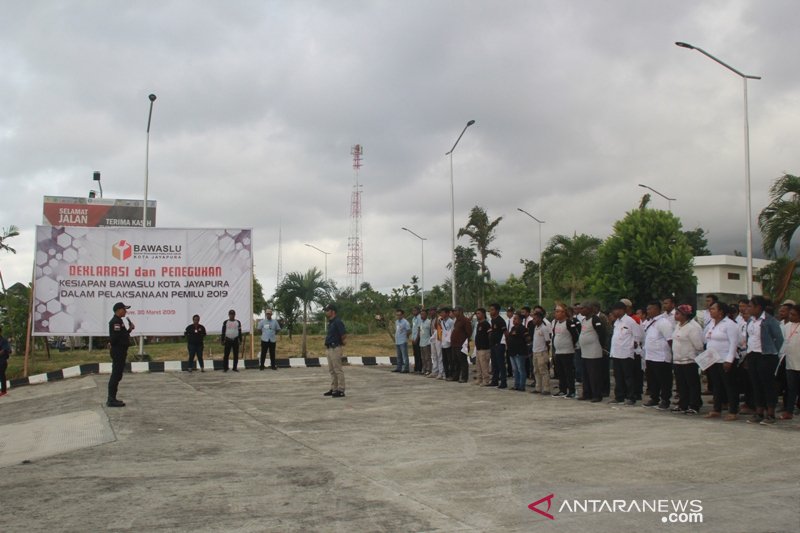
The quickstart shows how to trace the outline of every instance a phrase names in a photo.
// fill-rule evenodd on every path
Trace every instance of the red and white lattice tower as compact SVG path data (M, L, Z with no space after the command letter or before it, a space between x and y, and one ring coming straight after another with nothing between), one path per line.
M363 278L363 246L361 240L361 219L362 209L361 200L362 186L359 182L359 171L362 165L363 146L357 144L351 147L351 153L353 160L353 168L355 177L355 181L351 195L350 220L350 230L348 240L347 271L348 277L348 286L352 287L354 291L358 291Z

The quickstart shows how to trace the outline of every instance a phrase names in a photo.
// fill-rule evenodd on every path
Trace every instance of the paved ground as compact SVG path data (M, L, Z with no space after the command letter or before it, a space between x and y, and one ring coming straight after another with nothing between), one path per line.
M325 367L268 371L126 374L119 394L129 405L121 410L102 406L108 376L90 376L15 389L0 401L0 531L348 531L519 531L598 532L657 531L800 532L800 463L798 453L800 422L774 428L700 419L632 407L619 408L389 373L387 367L347 367L348 395L345 399L322 398L329 381ZM700 500L703 524L670 524L669 512L636 511L656 499L669 507L679 500ZM66 429L65 438L44 430L56 424ZM552 495L535 506L555 520L528 509L529 504ZM21 462L20 442L31 451L26 463ZM578 504L591 512L570 511Z

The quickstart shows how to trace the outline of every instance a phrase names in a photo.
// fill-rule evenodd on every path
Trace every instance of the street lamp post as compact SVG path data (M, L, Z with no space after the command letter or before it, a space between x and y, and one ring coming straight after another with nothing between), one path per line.
M543 306L542 301L542 235L541 231L542 229L542 225L546 222L538 219L528 212L520 208L516 208L521 212L525 214L531 218L538 223L539 235L539 257L538 264L539 262L538 291L538 304Z
M328 280L327 259L327 256L330 255L330 252L326 252L315 246L307 243L305 243L305 246L312 248L324 254L325 281L327 282Z
M419 239L421 244L421 305L424 309L424 292L425 288L424 267L424 241L428 239L421 236L406 227L402 227L401 229L411 234Z
M677 46L697 51L741 77L743 81L744 109L744 138L745 160L745 178L746 212L747 217L746 228L747 266L747 288L748 298L752 298L753 294L753 263L752 240L751 188L750 183L750 154L748 108L748 97L747 80L750 79L760 80L760 76L751 75L745 74L724 62L702 49L684 42L675 42Z
M144 229L147 227L147 208L148 196L149 174L149 151L150 131L153 106L154 102L157 98L155 94L150 94L149 97L150 102L147 126L146 158L145 173L144 194L143 217L142 223Z
M100 197L102 200L103 196L103 192L101 180L101 173L98 171L94 171L93 174L93 181L97 181L100 193Z
M150 102L147 126L145 171L144 190L144 196L142 220L142 227L147 229L147 211L148 195L149 173L149 151L150 131L153 107L154 102L156 99L156 94L150 94L148 97ZM140 335L139 348L138 356L140 360L144 360L144 335Z
M456 308L456 266L455 243L454 203L453 153L458 143L468 127L474 124L476 120L469 120L458 137L450 151L445 154L450 156L450 192L451 214L451 261L453 273L451 288L452 299L451 297L452 308Z
M651 187L647 185L643 184L638 184L639 187L645 188L650 190L668 201L668 209L671 213L671 202L676 200L675 198L671 198L665 195Z

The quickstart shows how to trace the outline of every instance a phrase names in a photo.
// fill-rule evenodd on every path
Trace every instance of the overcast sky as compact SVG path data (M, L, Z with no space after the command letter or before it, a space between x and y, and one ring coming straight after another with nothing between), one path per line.
M796 0L667 2L639 0L477 1L73 1L4 1L0 27L0 226L19 225L22 235L9 242L19 253L0 257L5 283L30 282L35 225L41 224L43 195L85 196L94 185L91 172L100 170L106 198L143 198L148 93L157 93L151 132L149 198L158 201L157 222L160 227L253 227L256 274L270 297L276 284L279 224L282 220L284 272L323 266L323 256L303 243L329 251L329 275L344 286L353 173L350 146L362 143L364 278L383 291L407 282L420 268L420 242L400 229L403 225L430 239L425 244L426 287L444 281L450 250L449 150L468 119L477 120L460 141L454 157L456 225L463 226L472 205L484 206L491 217L503 216L496 243L504 257L488 261L495 279L521 273L520 258L538 258L537 225L516 210L520 206L545 221L543 237L581 232L607 238L615 221L640 202L642 182L678 199L671 206L687 228L705 227L713 253L745 251L743 107L742 79L697 52L674 46L675 41L691 42L746 73L764 77L748 83L755 248L761 252L755 218L766 202L768 185L784 172L799 173L800 57L797 52L800 5ZM651 205L666 209L667 201L655 196Z

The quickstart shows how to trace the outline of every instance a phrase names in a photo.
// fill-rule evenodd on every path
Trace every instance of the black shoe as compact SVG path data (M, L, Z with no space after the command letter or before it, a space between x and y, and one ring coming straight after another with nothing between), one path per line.
M507 389L507 384L502 384L497 386L498 389Z
M590 400L590 403L597 403L602 402L602 398L594 398Z
M649 408L653 407L657 407L659 404L658 402L650 400L650 401L647 402L642 404L644 408L645 407Z
M334 398L338 398L345 397L345 392L343 391L334 391L331 396Z
M496 382L489 382L491 383L487 386L493 387L497 387L498 385L498 383Z
M390 372L397 373L402 372L400 371L402 370L397 368L395 369L394 369Z
M222 371L227 372L228 370L228 368L226 367L222 369L224 370Z
M670 404L667 402L663 402L659 404L656 407L657 410L665 411L670 409Z
M109 399L106 405L109 407L123 407L126 405L123 401L115 399Z
M270 366L270 369L273 370L278 370L278 367L276 366Z
M334 391L333 390L329 390L322 395L325 396L332 396L334 395Z
M585 397L582 396L577 398L578 401L588 401L589 399Z
M232 371L234 372L238 372L238 369L237 368L233 368Z
M636 401L631 399L625 400L625 405L632 406L636 404Z
M259 366L259 370L263 371L264 369L265 371L265 366L261 365Z

